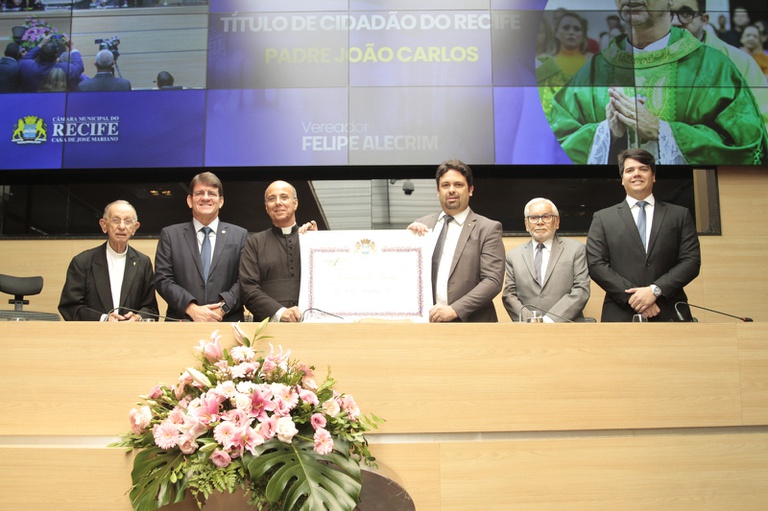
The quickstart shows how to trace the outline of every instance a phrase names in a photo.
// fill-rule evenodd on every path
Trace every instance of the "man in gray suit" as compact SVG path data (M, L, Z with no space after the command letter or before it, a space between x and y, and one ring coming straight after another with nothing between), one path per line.
M541 311L544 322L568 322L584 320L583 310L590 296L590 279L588 273L585 245L575 240L557 237L556 233L559 227L559 212L554 203L544 198L534 198L524 207L524 224L532 239L526 243L509 251L506 257L506 281L503 293L503 302L511 319L515 322L527 317L534 311Z
M200 321L238 321L244 319L243 308L240 296L239 269L240 256L247 239L247 231L241 227L220 221L218 215L224 203L223 184L213 173L205 172L195 176L190 184L187 205L192 211L193 221L165 227L161 232L156 251L155 265L157 291L168 304L167 316L174 319Z
M653 188L656 178L654 155L642 149L629 149L619 154L619 166L622 184L627 194L626 199L618 204L595 213L590 227L586 246L590 276L606 293L602 311L601 322L631 321L634 314L640 314L652 321L678 321L675 307L676 302L688 302L683 288L699 274L701 262L700 246L694 222L687 208L663 202L654 197ZM690 312L687 307L679 307L684 319L690 320Z
M492 299L501 291L504 271L504 250L501 224L473 212L469 207L469 200L473 193L473 176L469 166L458 160L448 160L439 166L436 173L437 191L443 211L417 219L407 228L422 236L431 230L439 232L432 268L434 305L429 312L429 322L498 322Z
M103 232L108 236L107 242L97 247L85 251L75 256L69 265L58 308L64 320L89 321L141 321L142 317L155 318L159 312L155 295L154 274L150 258L129 246L128 242L140 226L135 209L131 204L123 200L118 200L107 205L99 222Z

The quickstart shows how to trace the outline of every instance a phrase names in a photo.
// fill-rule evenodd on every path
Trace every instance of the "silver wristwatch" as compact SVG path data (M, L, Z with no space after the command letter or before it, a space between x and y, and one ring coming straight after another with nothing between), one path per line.
M661 290L657 285L653 284L651 284L650 287L654 296L659 297L662 295L662 291Z

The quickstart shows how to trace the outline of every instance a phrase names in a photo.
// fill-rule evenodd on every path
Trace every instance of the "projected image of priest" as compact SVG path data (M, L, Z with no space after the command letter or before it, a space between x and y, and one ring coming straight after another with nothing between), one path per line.
M579 164L604 164L617 162L617 154L624 149L639 147L651 152L658 164L708 164L719 163L757 165L765 163L768 150L768 135L755 97L741 74L729 59L719 51L703 44L687 31L673 26L669 0L615 0L619 15L628 27L627 34L614 38L608 48L596 55L554 97L550 124L559 142L573 162Z

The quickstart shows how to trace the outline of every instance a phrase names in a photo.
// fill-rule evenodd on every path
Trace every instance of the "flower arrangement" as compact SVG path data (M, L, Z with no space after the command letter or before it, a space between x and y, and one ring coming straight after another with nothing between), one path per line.
M267 319L258 326L253 342L245 336L239 324L233 324L237 346L223 350L218 330L199 344L201 366L186 368L174 386L158 385L130 411L131 432L110 446L139 450L134 460L130 496L134 511L148 511L183 500L189 491L201 506L214 491L232 493L239 488L244 489L250 505L261 510L353 510L358 502L361 488L361 463L375 467L364 433L379 426L380 417L362 415L352 396L333 390L335 382L329 375L321 385L315 382L314 367L290 360L290 351L275 350L271 343L269 353L257 352L252 345L263 338Z
M32 17L27 17L23 26L27 29L26 30L21 39L20 45L27 50L30 50L37 46L40 41L47 36L58 34L58 30L49 23L44 20Z

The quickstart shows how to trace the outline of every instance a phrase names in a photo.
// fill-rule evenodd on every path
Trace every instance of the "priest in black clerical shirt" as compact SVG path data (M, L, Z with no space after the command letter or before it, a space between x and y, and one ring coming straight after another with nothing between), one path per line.
M275 181L269 185L265 193L265 203L266 211L273 224L272 228L250 235L240 261L241 300L254 317L254 321L260 321L269 317L271 321L300 322L302 314L298 307L301 276L299 233L318 228L314 220L299 227L296 222L296 211L298 207L298 199L295 187L284 181Z

